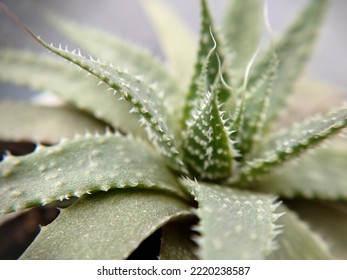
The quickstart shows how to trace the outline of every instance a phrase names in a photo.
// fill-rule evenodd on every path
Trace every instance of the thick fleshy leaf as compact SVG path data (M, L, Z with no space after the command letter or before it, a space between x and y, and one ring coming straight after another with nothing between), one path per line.
M193 260L197 259L196 255L193 253L197 251L197 246L192 239L193 231L191 230L192 222L182 221L177 221L168 224L163 227L162 232L162 236L160 254L160 260Z
M0 81L9 82L20 86L24 86L39 91L47 91L55 95L65 101L74 105L80 109L89 112L98 118L125 132L130 132L134 135L140 135L145 136L145 132L138 122L139 117L134 114L129 114L130 106L127 102L119 100L107 92L105 87L97 87L98 81L95 77L88 77L87 79L85 74L78 71L63 61L55 59L54 57L25 51L18 50L0 49L0 59L2 66L7 71L0 71Z
M137 187L152 188L159 188L179 195L183 194L173 174L165 168L163 161L152 149L149 145L137 139L110 134L100 136L91 136L79 137L73 140L66 140L55 146L49 147L40 146L31 154L19 157L8 156L0 164L0 212L9 212L38 205L44 205L53 201L60 200L74 196L79 197L84 194L101 190L106 191L112 188Z
M297 212L299 216L309 224L313 230L320 234L324 239L328 245L331 253L335 258L347 260L347 245L346 241L347 233L347 207L346 203L342 204L342 205L336 202L332 202L322 201L316 202L304 200L295 200L288 205Z
M59 215L59 210L53 207L39 207L28 210L30 211L22 211L18 213L13 213L6 215L0 215L0 260L13 260L18 259L23 252L30 244L40 231L40 225L45 225L53 221Z
M163 102L170 114L174 114L174 109L176 105L181 109L184 98L173 78L169 75L167 70L159 60L149 52L111 34L96 29L90 26L82 25L56 15L48 14L47 18L56 28L68 37L93 55L98 57L104 61L111 62L121 69L127 69L133 75L138 75L143 77L144 81L148 84L157 84L157 92L162 92L158 96ZM171 106L174 102L175 106Z
M105 193L99 193L84 197L73 205L62 211L56 220L47 227L43 227L39 235L21 257L21 259L126 259L139 245L146 238L169 221L180 216L188 213L189 206L180 200L159 192L138 190L116 190Z
M257 81L247 93L242 121L242 124L238 132L239 138L239 142L237 146L244 158L252 154L255 145L258 144L263 135L264 125L267 117L266 113L269 107L269 103L273 84L278 68L278 60L277 56L274 52L267 69L260 75Z
M145 11L148 15L153 24L153 26L156 31L163 50L169 65L177 82L182 90L185 90L189 83L189 80L193 69L194 59L196 51L196 46L194 34L181 18L177 15L171 7L169 7L165 1L149 0L142 3Z
M264 4L262 0L245 0L241 1L235 0L230 2L229 6L226 13L223 24L223 32L226 42L226 47L235 54L232 61L232 66L235 71L239 70L243 71L251 57L258 47L261 29L260 30L262 15L262 9Z
M262 259L274 249L274 239L278 232L275 223L280 214L273 214L278 204L273 204L276 198L270 195L260 194L236 190L229 188L216 185L200 184L196 182L186 180L182 182L194 196L199 205L197 212L200 222L198 229L201 235L197 240L199 247L198 255L203 259Z
M0 139L8 141L24 141L50 143L57 143L63 138L72 138L77 134L83 134L87 131L94 133L95 132L104 133L107 126L103 123L82 112L70 107L62 106L57 107L39 106L34 104L26 103L2 102L0 105L0 120L6 120L1 122L0 131Z
M278 210L287 213L277 221L283 225L283 233L278 236L278 248L269 255L267 259L295 260L300 260L309 259L313 260L322 259L324 260L332 258L329 252L327 245L317 234L310 230L307 224L300 220L294 212L283 206L281 206Z
M289 129L281 132L270 140L266 148L250 162L247 162L245 167L241 171L240 180L252 180L255 176L263 174L270 171L273 168L281 164L290 158L298 156L302 153L314 147L326 139L336 134L346 127L347 127L347 106L345 105L324 116L317 116L302 123L295 125Z
M216 79L219 78L220 66L220 61L224 61L224 57L221 49L220 42L214 29L214 25L206 0L201 0L201 18L202 18L200 30L200 35L199 48L194 71L187 96L186 102L183 113L183 126L186 127L186 122L191 116L191 114L194 109L205 96L207 90L214 84ZM218 102L224 102L229 96L228 91L223 87L218 88Z
M69 61L95 76L102 82L106 83L115 93L121 94L121 98L127 101L133 106L132 111L140 114L142 123L146 126L148 135L151 141L165 157L169 165L175 170L185 172L185 168L179 154L174 138L173 132L169 122L167 112L160 99L155 92L155 88L148 86L140 79L129 74L125 71L116 68L111 64L109 65L99 61L95 61L91 56L90 60L79 53L78 54L49 45L45 42L27 30L31 36L46 48L61 57Z
M310 0L307 6L283 35L281 39L275 44L275 51L278 56L280 62L277 77L274 83L270 102L271 106L269 107L267 125L271 123L272 120L278 116L282 109L288 96L292 91L295 84L312 52L312 49L323 19L324 11L325 13L328 0ZM251 87L257 79L259 74L269 67L268 65L273 52L271 48L261 61L256 65L252 75L250 76L249 85Z
M232 175L234 166L234 159L238 152L234 148L234 144L230 139L231 130L226 124L226 120L224 119L218 103L216 94L208 92L199 106L192 113L191 119L187 122L187 126L183 135L184 143L183 147L184 151L184 159L193 172L194 176L199 177L204 179L215 180L228 178Z
M294 162L291 162L277 169L270 175L263 178L257 185L260 190L277 194L284 197L289 198L298 197L322 199L337 200L342 199L347 201L347 176L346 172L347 168L347 140L343 139L334 139L325 147L321 147L310 153L305 155Z

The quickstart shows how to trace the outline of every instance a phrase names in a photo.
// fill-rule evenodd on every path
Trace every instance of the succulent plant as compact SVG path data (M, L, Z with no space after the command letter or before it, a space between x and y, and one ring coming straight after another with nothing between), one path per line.
M59 201L72 201L53 222L42 228L38 236L22 255L21 259L126 259L148 238L160 229L160 259L329 259L346 258L346 205L343 201L347 198L346 169L347 147L343 129L347 126L347 106L342 104L336 109L297 121L280 121L282 113L310 54L326 8L326 0L312 0L278 41L271 36L268 50L259 49L263 8L262 0L233 1L218 33L206 0L201 0L201 23L199 44L196 51L189 32L163 1L147 0L143 5L155 24L167 59L165 65L150 53L104 32L49 14L50 23L94 56L85 57L80 51L49 45L22 24L35 40L53 53L71 62L72 66L56 56L20 50L0 49L1 67L0 80L42 91L51 92L64 101L64 105L52 107L26 103L4 103L0 105L1 124L0 137L8 141L26 140L38 143L34 152L21 156L5 155L0 165L0 211L4 214L42 205L59 205ZM304 92L294 104L298 105L312 92ZM312 93L311 100L321 98L318 91ZM265 17L264 26L269 26Z

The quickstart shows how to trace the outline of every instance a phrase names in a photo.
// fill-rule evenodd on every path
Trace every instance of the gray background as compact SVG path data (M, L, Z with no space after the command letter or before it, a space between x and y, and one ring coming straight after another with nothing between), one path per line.
M61 35L53 30L38 11L38 7L45 7L59 14L73 19L111 32L153 51L158 56L163 57L153 30L141 7L139 1L147 1L145 0L42 0L1 0L14 12L37 34L41 35L46 41L51 41L56 44L61 43L74 47L74 45ZM306 70L307 74L319 80L332 83L345 89L347 88L347 58L346 54L347 42L347 0L332 0L328 15L326 19L316 48L311 61ZM274 31L277 36L308 0L269 0L269 18ZM1 12L0 17L0 47L8 47L25 48L43 51L41 47L22 31ZM167 0L197 34L199 28L199 0ZM19 91L16 87L2 84L0 88L0 99L5 97L15 99L30 95L27 91ZM210 0L209 2L216 20L220 22L228 0ZM4 70L0 64L0 72Z

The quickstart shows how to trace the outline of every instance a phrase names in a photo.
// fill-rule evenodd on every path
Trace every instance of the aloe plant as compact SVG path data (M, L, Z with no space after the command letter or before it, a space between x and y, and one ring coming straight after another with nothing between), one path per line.
M279 40L272 38L267 50L259 50L260 26L264 4L257 0L233 1L228 9L221 29L218 33L206 0L202 0L200 38L197 46L182 22L163 1L149 0L144 2L145 8L156 26L167 60L164 65L150 53L108 34L53 15L47 16L53 25L93 56L83 56L80 51L50 45L23 26L41 45L74 65L70 65L55 56L20 50L0 49L1 81L53 93L67 104L55 107L10 103L1 104L0 138L10 141L28 140L51 145L38 144L34 152L21 156L6 155L0 165L0 212L4 214L42 205L59 205L59 201L77 197L52 223L42 228L38 236L22 255L21 259L126 259L153 233L161 229L160 259L333 259L346 257L345 237L340 233L346 231L346 167L347 145L342 131L347 125L347 106L342 104L336 109L284 126L280 117L309 56L318 33L327 4L325 0L311 0ZM195 67L191 65L192 56L196 58Z

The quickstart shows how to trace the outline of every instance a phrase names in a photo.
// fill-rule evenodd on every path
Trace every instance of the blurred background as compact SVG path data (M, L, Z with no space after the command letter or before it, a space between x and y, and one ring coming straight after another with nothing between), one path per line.
M75 20L110 32L151 50L162 59L163 56L150 23L142 9L140 1L146 3L146 0L100 0L96 1L92 0L1 0L36 33L46 40L58 44L67 45L72 48L75 46L50 26L43 17L38 7L46 8L58 14ZM346 34L347 20L347 0L331 0L331 5L316 48L311 61L306 70L308 75L318 80L331 83L339 87L347 89L347 38ZM0 47L23 48L46 51L21 30L4 14L0 12ZM277 36L305 4L308 0L268 0L270 22ZM199 29L199 0L166 0L193 30L196 35ZM0 100L6 94L7 98L15 99L29 96L29 91L20 91L11 85L1 84L0 89ZM221 22L228 0L214 0L209 2L217 22ZM0 71L7 71L2 69L0 63Z

